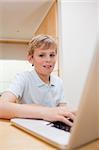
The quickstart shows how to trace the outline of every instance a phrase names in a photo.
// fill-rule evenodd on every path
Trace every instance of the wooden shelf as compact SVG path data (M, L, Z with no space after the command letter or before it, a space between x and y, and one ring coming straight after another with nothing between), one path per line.
M0 39L0 43L8 43L21 44L28 44L29 42L29 40L25 40L13 39Z

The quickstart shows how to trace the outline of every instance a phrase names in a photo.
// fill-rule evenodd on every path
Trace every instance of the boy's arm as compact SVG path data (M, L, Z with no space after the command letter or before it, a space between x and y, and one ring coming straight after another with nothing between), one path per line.
M0 118L10 119L15 117L22 118L26 118L43 119L49 121L61 121L71 126L72 126L72 123L68 121L68 117L74 120L74 115L67 110L66 107L53 107L53 108L45 106L34 104L20 104L16 103L17 100L15 95L10 92L7 92L1 96L0 101Z
M42 116L41 117L41 112L40 112L44 107L40 105L32 104L18 104L17 101L18 101L16 97L13 93L9 92L5 92L5 94L4 92L0 98L0 118L10 119L13 118L17 117L22 118L39 118L39 120Z

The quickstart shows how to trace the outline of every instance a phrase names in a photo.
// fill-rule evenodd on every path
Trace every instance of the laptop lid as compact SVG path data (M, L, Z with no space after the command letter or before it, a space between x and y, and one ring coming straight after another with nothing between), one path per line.
M74 126L72 130L72 132L69 143L69 147L70 149L80 147L80 146L92 141L99 138L99 104L99 52L97 51L94 56L91 64L87 79L86 80L86 81L82 95L80 103L78 110L78 113L75 121Z

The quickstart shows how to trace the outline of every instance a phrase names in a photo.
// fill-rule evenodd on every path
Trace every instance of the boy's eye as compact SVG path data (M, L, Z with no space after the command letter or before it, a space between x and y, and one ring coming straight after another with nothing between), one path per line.
M54 54L50 54L51 57L54 57L56 55Z
M45 54L40 54L39 57L43 57L44 55Z
M46 55L44 54L39 54L39 57L46 57ZM53 54L50 54L49 57L55 57L57 55Z

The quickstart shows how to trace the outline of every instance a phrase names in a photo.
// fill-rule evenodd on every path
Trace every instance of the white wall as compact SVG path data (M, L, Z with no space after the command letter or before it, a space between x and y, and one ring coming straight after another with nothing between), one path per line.
M60 61L59 59L60 65L60 75L63 79L64 82L65 98L68 102L71 107L75 108L78 106L79 102L82 92L87 75L91 61L91 59L96 48L96 44L97 24L97 16L99 12L97 12L97 4L95 0L71 0L60 0L59 3L59 13L60 11L59 20L59 29L60 49Z
M98 29L97 36L97 44L98 54L98 58L97 56L98 60L97 58L98 63L97 67L98 65L97 74L98 81L97 82L98 88L97 89L98 101L97 105L99 106L99 2L98 0L97 6L98 10L97 11L98 16L96 17L98 17L97 20L98 21L97 26L97 31ZM99 108L98 110L98 117L99 115ZM99 118L98 120L98 127L99 125Z
M31 64L28 63L26 59L27 50L25 49L27 49L27 45L26 44L22 44L6 43L0 43L0 93L4 91L8 87L10 83L13 79L15 77L16 73L31 69Z

